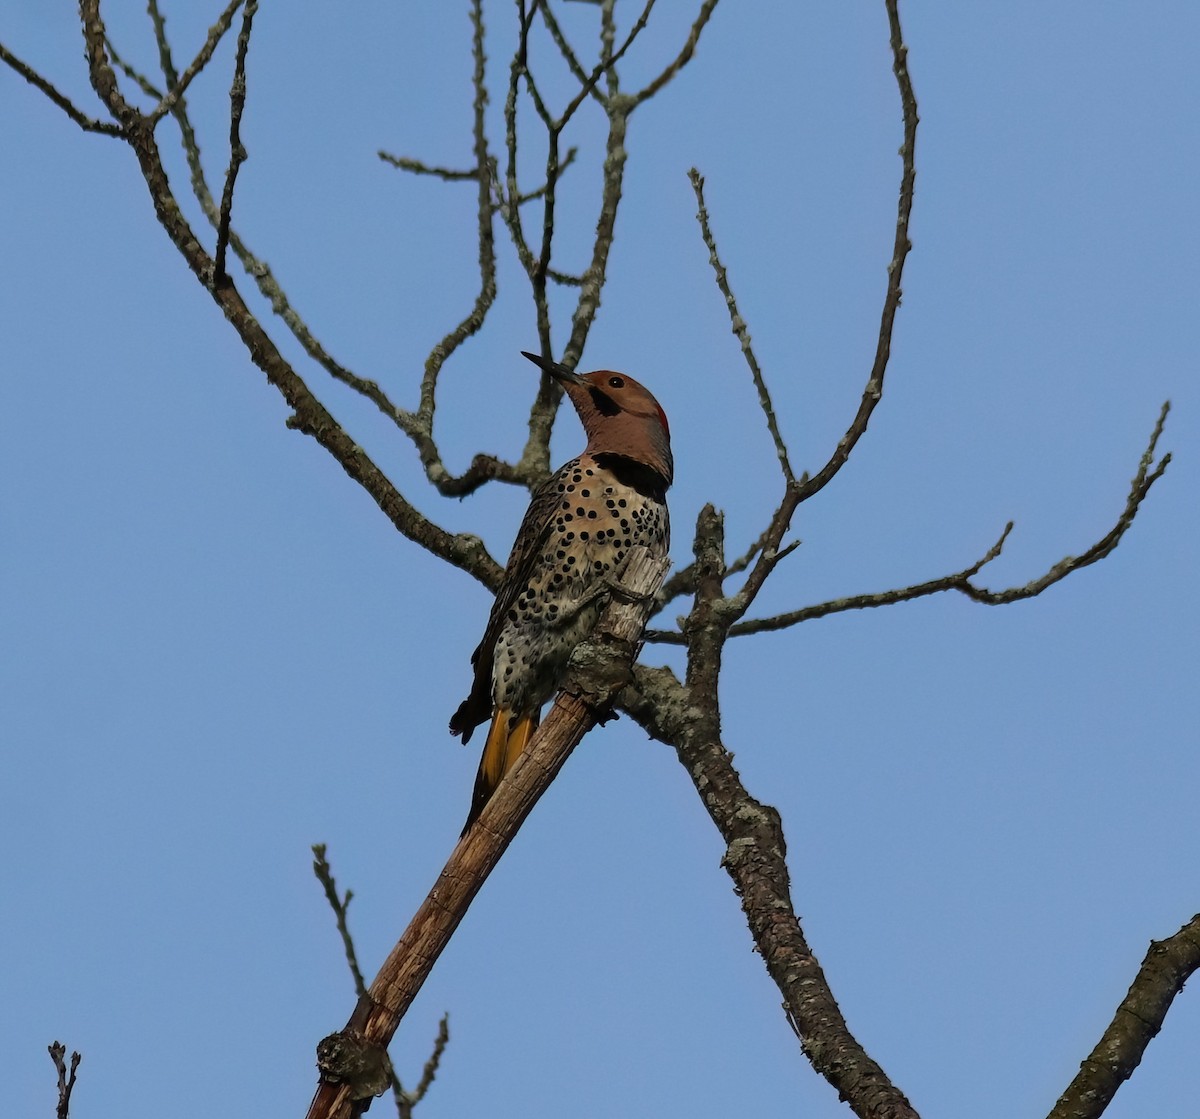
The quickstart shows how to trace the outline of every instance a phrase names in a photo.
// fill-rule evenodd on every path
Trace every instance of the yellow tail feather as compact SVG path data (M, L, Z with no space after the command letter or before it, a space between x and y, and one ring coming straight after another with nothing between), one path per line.
M463 835L476 820L504 776L512 767L528 743L539 721L539 713L535 712L522 717L510 728L511 711L501 708L495 711L490 725L474 788L471 809L463 830Z

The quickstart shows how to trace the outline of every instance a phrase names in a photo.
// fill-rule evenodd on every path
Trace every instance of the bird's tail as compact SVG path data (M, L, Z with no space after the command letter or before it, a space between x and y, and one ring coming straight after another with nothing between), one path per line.
M535 711L513 721L512 711L498 707L493 714L476 779L470 811L462 834L466 834L480 814L502 779L526 747L539 721L539 712Z

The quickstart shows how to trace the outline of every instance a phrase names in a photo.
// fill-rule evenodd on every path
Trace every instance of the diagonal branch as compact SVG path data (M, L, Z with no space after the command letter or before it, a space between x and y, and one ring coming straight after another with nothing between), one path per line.
M104 103L125 128L125 137L138 161L160 224L184 259L238 333L251 358L284 397L292 411L289 426L313 437L370 496L401 533L427 550L494 588L502 572L477 536L449 533L422 515L389 480L364 450L343 430L283 356L231 282L216 286L210 284L215 262L200 243L180 209L164 169L151 124L123 99L105 49L106 29L99 10L99 0L79 0L91 83Z
M231 0L210 30L204 43L191 63L175 81L169 83L168 93L145 118L152 127L172 110L193 80L208 63L224 35L228 31L234 16L244 0ZM157 12L157 3L152 1L151 7L157 17L156 22L162 24L162 18Z
M352 890L347 889L344 894L339 893L331 868L326 856L327 846L322 843L312 845L314 873L323 888L327 900L334 913L336 924L354 984L356 993L360 997L365 993L366 983L358 962L356 949L348 925L348 907L354 895Z
M335 379L369 400L414 443L431 484L444 496L464 496L491 479L524 484L527 472L491 456L478 455L466 472L456 477L446 470L431 434L432 417L398 407L375 380L358 376L329 353L291 303L267 261L256 256L232 227L228 228L228 244L258 288L311 359ZM201 163L199 146L184 97L180 93L170 110L179 127L193 193L210 223L220 233L221 212L212 195ZM153 24L161 69L169 89L179 84L163 19L156 0L149 0L148 11ZM481 83L482 24L476 26L476 138L481 135L481 117L488 96ZM447 338L466 337L479 328L469 326L487 312L478 299L471 313ZM494 301L495 291L493 253L490 272L484 273L483 290ZM118 62L144 90L154 87L124 63ZM447 348L442 363L459 343L442 342ZM489 263L481 240L481 270ZM485 233L490 240L490 219Z
M633 97L634 107L651 98L673 79L690 61L694 54L704 29L713 13L719 0L704 0L696 19L690 28L688 37L676 58L653 80Z
M1137 1068L1149 1043L1160 1030L1170 1007L1188 979L1200 969L1200 914L1197 914L1175 934L1164 941L1152 942L1137 975L1100 1040L1049 1114L1048 1119L1096 1119L1104 1113L1120 1086Z
M717 284L725 300L730 317L732 331L738 339L759 397L760 406L764 414L786 484L791 485L795 480L785 443L780 432L772 400L753 349L748 327L739 310L728 280L727 270L720 259L715 239L711 230L704 194L704 178L694 167L689 170L688 175L697 199L698 207L697 219L700 225L703 239L710 255L710 263L714 270Z
M102 121L89 117L80 110L48 80L16 56L0 42L0 61L5 63L27 82L39 90L53 103L65 112L68 117L84 131L113 136L123 136L123 127L117 123Z
M621 706L654 737L673 745L725 844L722 865L732 879L757 948L770 975L783 997L785 1013L814 1069L827 1079L856 1114L865 1119L916 1119L916 1113L903 1094L852 1035L819 964L806 939L793 906L782 824L777 810L754 799L744 786L722 741L718 684L726 635L720 586L725 575L722 519L709 505L698 516L694 548L697 590L694 608L687 621L688 659L683 687L669 669L638 669L634 683L621 694Z
M457 844L432 890L416 913L343 1030L324 1039L317 1050L322 1079L308 1113L309 1119L346 1119L361 1115L373 1096L382 1090L379 1072L387 1063L386 1049L396 1029L479 890L527 816L584 734L596 723L629 678L648 607L664 575L668 561L653 558L645 548L635 548L621 577L627 593L615 597L605 608L591 639L573 653L568 675L552 709L479 816Z

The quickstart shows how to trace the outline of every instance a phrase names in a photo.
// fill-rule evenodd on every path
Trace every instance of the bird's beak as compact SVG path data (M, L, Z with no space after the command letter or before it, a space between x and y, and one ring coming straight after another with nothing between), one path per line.
M547 374L564 385L569 384L579 385L585 383L581 376L562 365L545 359L538 355L525 351L521 351L522 355L539 367Z

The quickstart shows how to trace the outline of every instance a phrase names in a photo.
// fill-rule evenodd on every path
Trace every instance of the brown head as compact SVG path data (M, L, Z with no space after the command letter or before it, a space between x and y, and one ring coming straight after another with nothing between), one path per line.
M588 437L587 452L592 455L611 454L623 456L654 470L669 487L673 477L673 461L666 415L650 391L628 375L605 370L579 374L531 353L521 352L561 384L576 409Z

